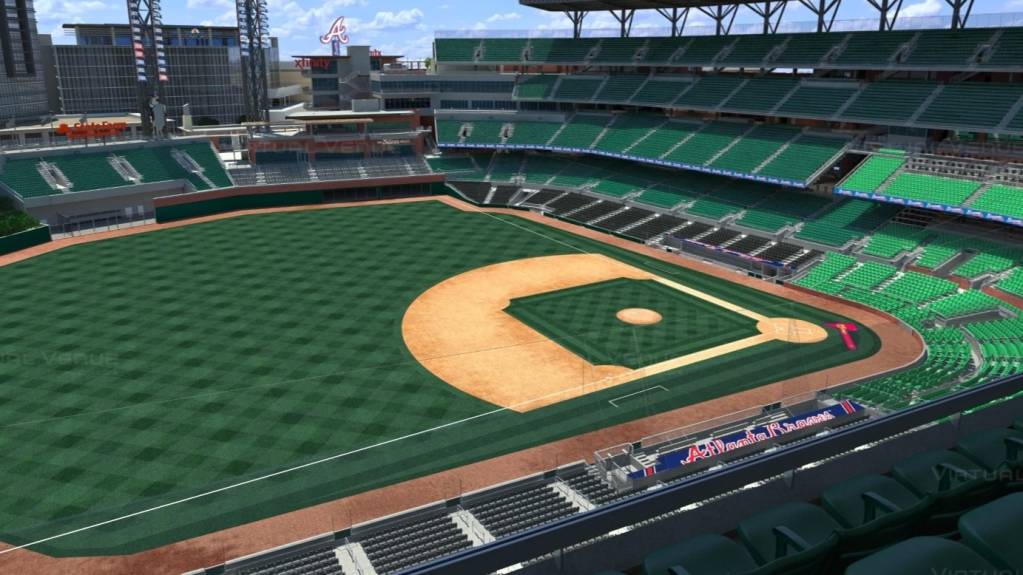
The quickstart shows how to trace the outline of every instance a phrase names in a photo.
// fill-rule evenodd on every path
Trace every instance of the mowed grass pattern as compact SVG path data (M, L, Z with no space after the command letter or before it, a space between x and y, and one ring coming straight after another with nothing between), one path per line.
M652 280L640 281L622 278L513 300L506 311L594 365L620 365L634 369L742 339L759 333L754 320ZM626 308L643 308L658 312L663 318L656 324L640 326L627 324L616 317L617 312Z
M848 354L836 334L821 344L800 347L773 343L524 414L498 410L439 381L412 359L399 332L405 308L422 292L447 277L496 262L581 251L605 254L769 315L835 322L833 315L514 217L464 213L436 202L248 216L81 245L0 268L0 448L6 456L0 470L0 536L6 543L23 544L222 488L218 493L34 546L55 556L134 552L734 392L871 355L878 349L876 335L862 330L860 352ZM628 409L613 409L606 401L656 380L671 391ZM332 460L234 488L240 482L339 454ZM332 521L319 529L341 528Z

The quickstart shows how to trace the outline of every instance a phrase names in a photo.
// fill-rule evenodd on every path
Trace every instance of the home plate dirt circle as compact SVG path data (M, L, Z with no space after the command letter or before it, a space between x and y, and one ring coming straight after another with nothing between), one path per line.
M828 333L823 327L806 321L790 318L766 318L758 322L757 327L763 334L770 335L775 339L790 343L805 344L817 343L827 339Z
M653 310L644 308L626 308L617 312L616 317L621 321L628 324L641 326L657 324L663 319L661 314Z

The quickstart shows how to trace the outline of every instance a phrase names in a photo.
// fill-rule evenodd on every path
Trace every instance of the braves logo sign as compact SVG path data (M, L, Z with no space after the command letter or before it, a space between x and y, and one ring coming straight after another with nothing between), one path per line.
M839 331L847 348L851 351L856 351L857 347L856 343L851 334L858 331L858 327L854 324L850 323L837 323L828 323L827 325Z
M331 44L336 42L342 44L349 44L349 37L347 32L347 28L345 24L345 16L340 16L334 21L327 33L321 36L320 41L324 44Z

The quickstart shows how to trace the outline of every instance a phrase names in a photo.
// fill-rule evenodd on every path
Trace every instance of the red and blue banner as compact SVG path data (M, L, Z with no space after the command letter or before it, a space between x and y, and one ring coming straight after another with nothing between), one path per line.
M629 473L629 479L639 479L649 477L659 473L687 466L796 432L801 431L835 421L863 411L863 406L851 400L845 400L831 406L766 424L749 428L693 444L671 452L659 455L654 465Z

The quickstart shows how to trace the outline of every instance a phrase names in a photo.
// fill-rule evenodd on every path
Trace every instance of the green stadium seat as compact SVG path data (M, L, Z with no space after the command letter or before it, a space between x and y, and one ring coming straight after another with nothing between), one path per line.
M703 124L673 121L667 121L649 136L637 144L629 151L629 155L645 158L658 159L678 144L702 128Z
M860 556L886 546L892 542L908 537L924 519L931 504L930 498L919 496L897 481L889 477L880 475L863 475L852 478L830 487L820 494L821 506L839 521L841 527L838 532L841 539L840 546L845 557Z
M787 78L758 78L752 79L730 98L722 104L722 108L735 111L741 111L765 113L771 110L791 91L797 86L798 80L786 77Z
M435 56L439 62L474 62L476 53L480 46L482 41L478 39L441 39L439 38L435 40Z
M595 143L594 149L612 153L623 153L647 135L651 133L653 129L664 124L667 119L663 116L650 114L646 115L621 114L615 117L602 138Z
M894 81L880 81L867 84L852 103L840 114L842 118L880 122L887 121L906 122L913 116L924 102L937 88L936 84L924 82Z
M983 467L958 452L946 450L933 450L912 456L895 464L891 471L891 475L921 497L934 497L935 506L931 521L941 526L943 521L955 519L965 511L989 499L997 490L997 483L989 477Z
M1011 429L992 429L972 434L960 440L956 446L956 450L982 466L987 470L992 472L1010 468L1018 470L1023 469L1023 432Z
M142 177L143 183L173 180L189 180L198 191L208 189L209 185L199 177L184 168L172 155L171 148L163 147L156 148L140 148L120 151L119 155L129 162Z
M833 60L834 64L846 66L885 67L890 64L895 53L899 47L912 39L916 33L912 31L886 31L884 32L861 32L851 34L845 47L839 55Z
M452 144L456 144L461 142L461 130L465 122L458 120L438 119L435 121L437 129L437 138L439 143Z
M920 305L957 292L959 288L957 284L947 280L911 271L904 274L886 286L880 293L915 305Z
M729 149L708 164L709 166L742 173L752 173L762 164L795 137L799 135L799 129L783 125L764 124L756 127L745 135Z
M996 573L996 568L980 555L965 545L937 537L916 537L891 546L854 563L845 571L846 575L934 575L942 573Z
M944 126L984 129L998 127L1012 106L1023 96L1023 87L1012 83L998 84L972 82L968 83L947 85L935 99L931 102L918 119L919 122Z
M550 97L556 84L560 77L556 75L537 75L535 76L522 76L518 78L514 91L514 96L519 99L546 99Z
M983 292L969 290L947 297L928 305L928 309L939 316L949 319L985 312L994 311L1006 304L999 300Z
M734 45L729 53L720 59L719 63L726 66L751 67L759 68L773 50L782 44L789 37L778 34L748 34L738 36L738 40Z
M523 61L523 53L527 44L527 40L520 38L495 39L484 39L482 46L482 54L480 58L480 62L511 62L516 63Z
M464 143L468 145L477 144L486 144L493 145L502 143L502 130L505 122L501 121L485 120L476 120L471 123L471 127L468 134L464 139Z
M807 68L817 68L816 64L820 63L826 55L842 41L845 35L839 34L803 33L790 35L782 53L771 63L778 67Z
M131 185L108 163L108 153L88 153L63 156L50 156L45 159L59 168L72 184L71 192L78 192Z
M697 36L692 38L692 42L688 43L684 52L676 56L672 61L675 63L683 65L708 65L714 62L718 55L728 46L735 42L736 36Z
M848 81L839 83L831 82L825 84L803 83L781 106L776 112L780 115L791 115L799 117L831 117L856 93L860 86L855 82Z
M523 160L523 156L516 154L498 153L494 155L489 167L490 182L508 182L518 176L522 168Z
M962 251L973 243L973 239L950 234L941 234L936 236L924 246L924 250L916 265L927 269L937 269L959 254Z
M512 131L505 144L514 145L527 146L531 145L541 147L547 145L550 140L561 127L562 123L551 122L529 121L517 121L512 126Z
M601 38L598 55L591 61L595 63L630 63L634 61L639 50L647 44L646 38L638 37L636 38Z
M1023 573L1023 548L1020 544L1019 528L1023 523L1023 493L1016 493L1006 496L970 511L960 518L958 526L963 542L1001 570L1011 573Z
M1017 269L1012 271L1008 277L997 284L997 288L1007 293L1021 297L1023 297L1023 269Z
M637 202L667 209L673 208L684 202L691 202L695 200L697 196L687 192L685 190L663 184L655 184L641 193L635 200Z
M579 77L573 77L565 76L557 86L553 95L553 98L560 101L590 101L595 95L596 91L600 88L604 81L604 77L593 77L589 78Z
M981 186L980 182L909 172L903 172L895 177L888 185L880 188L878 193L888 196L952 206L960 206Z
M203 173L213 184L217 188L233 187L233 183L227 173L213 149L209 144L203 143L175 146L191 158L203 169Z
M575 114L550 144L550 146L578 149L587 149L591 147L610 122L612 117L604 115Z
M880 229L872 235L863 252L865 254L887 259L891 259L901 254L916 250L928 236L926 230L901 224L891 223Z
M8 159L0 168L0 181L6 185L16 193L23 198L37 197L57 194L61 192L51 187L37 170L40 158L30 159Z
M620 75L616 74L609 77L606 83L595 96L594 100L601 102L606 102L623 103L628 102L637 90L646 80L647 76L633 75Z
M738 539L743 542L759 565L768 566L775 562L785 562L787 573L818 573L828 560L831 552L838 544L841 525L823 509L807 503L793 502L750 516L737 526Z
M1002 185L992 185L968 206L972 209L1019 218L1023 218L1023 187Z
M794 140L790 141L784 150L755 173L759 175L806 183L816 173L822 169L828 167L828 163L840 153L848 143L847 139L803 134Z
M556 39L534 38L529 41L529 61L534 62L565 63L583 63L600 40L590 38L572 39L554 38Z
M650 38L648 43L647 50L640 60L640 62L645 64L664 63L671 61L674 55L682 48L690 44L694 40L690 38L679 37L675 38Z
M875 230L898 212L900 208L890 205L855 199L845 199L833 208L817 218L806 223L795 237L816 242L827 246L840 247Z
M893 174L905 164L905 158L879 155L872 155L857 167L838 187L844 189L859 192L874 193Z
M447 173L475 172L479 170L471 157L465 156L442 156L440 157L428 157L427 162L433 171Z
M884 282L896 274L898 270L894 267L889 265L873 262L865 262L840 280L844 284L859 288L863 290L871 290Z
M1022 66L1018 55L1023 52L1023 28L1016 27L1003 29L1001 35L994 46L994 50L990 57L987 61L980 64L981 68L1018 68Z
M679 97L675 102L676 106L686 108L697 108L714 109L720 106L729 96L735 90L746 81L743 77L728 75L710 75L700 77L694 86Z
M677 81L658 79L649 79L632 98L632 102L636 103L660 105L667 105L673 103L682 92L690 88L693 82L685 81Z
M745 226L763 230L775 232L786 226L794 224L819 211L831 203L831 199L819 196L793 192L781 192L770 197L769 201L762 202L755 206L748 207L746 212L738 223Z
M706 125L699 131L665 156L665 160L693 165L703 165L750 128L749 124L728 122L713 122Z
M647 556L643 563L642 575L673 575L669 570L676 566L681 567L686 575L719 575L724 573L738 575L755 572L759 565L742 545L729 538L715 534L705 534L693 537L685 541L656 551Z
M978 53L980 44L990 39L994 34L996 30L988 29L965 29L961 30L929 30L921 33L909 56L902 62L900 66L918 67L930 70L946 65L965 67L977 62L971 58Z

